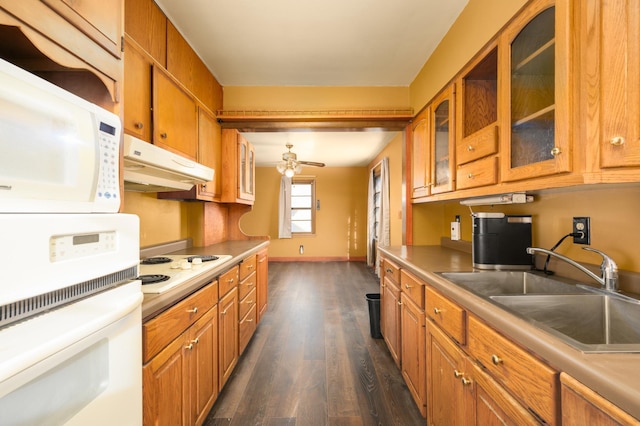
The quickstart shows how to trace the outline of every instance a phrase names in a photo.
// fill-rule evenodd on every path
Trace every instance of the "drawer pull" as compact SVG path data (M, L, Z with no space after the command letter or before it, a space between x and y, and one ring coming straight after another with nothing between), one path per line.
M248 304L252 304L255 302L252 300L248 300L244 303Z
M474 177L475 176L471 173L470 173L467 175L468 179L473 179Z
M498 365L503 363L503 359L494 354L491 356L491 360L494 365Z
M461 380L462 384L466 386L471 384L472 382L472 381L464 377L462 377Z
M472 145L468 145L467 150L470 152L474 151L474 147Z
M251 264L249 265L247 265L247 269L251 269L255 266Z
M253 322L253 319L247 319L246 322Z
M234 282L234 278L231 278L226 281L231 284L232 283Z
M392 269L388 268L386 269L386 273L392 273L393 272Z
M610 144L614 146L619 146L624 144L625 142L625 138L621 136L617 136L610 139Z
M412 288L414 286L411 286L407 284L405 284L405 288L408 289Z
M442 311L441 309L435 308L434 309L434 314L439 315Z
M194 314L198 312L198 308L196 307L192 308L194 309L188 309L187 312L190 313L194 313Z
M248 283L247 281L246 286L250 286L249 287L254 285L254 282L252 281L249 282Z
M461 372L457 371L459 370L454 370L454 376L455 378L459 378L465 375L463 374L465 373Z

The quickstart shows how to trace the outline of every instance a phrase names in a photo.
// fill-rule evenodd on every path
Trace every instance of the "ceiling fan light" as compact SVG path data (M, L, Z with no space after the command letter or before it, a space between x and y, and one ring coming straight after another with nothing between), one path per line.
M288 168L284 171L284 175L290 178L294 176L295 172L293 169L289 168Z
M276 165L276 167L279 173L284 174L287 169L287 163L285 162L281 162Z

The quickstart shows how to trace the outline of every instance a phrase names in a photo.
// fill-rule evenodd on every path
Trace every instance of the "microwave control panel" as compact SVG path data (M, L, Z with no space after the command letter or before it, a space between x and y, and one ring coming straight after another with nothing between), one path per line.
M99 154L100 158L99 173L96 194L97 201L102 201L107 202L119 198L119 177L118 173L119 161L119 138L115 137L120 134L115 127L104 122L100 122L99 129Z
M50 262L56 262L81 258L109 252L115 251L116 247L116 231L101 232L84 234L59 235L50 237Z

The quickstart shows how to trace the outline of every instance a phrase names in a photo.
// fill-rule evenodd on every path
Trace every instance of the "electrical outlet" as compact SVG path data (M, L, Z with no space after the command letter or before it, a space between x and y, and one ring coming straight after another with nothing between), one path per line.
M578 236L573 236L573 243L578 244L590 245L590 217L573 217L573 233L580 234L582 235Z

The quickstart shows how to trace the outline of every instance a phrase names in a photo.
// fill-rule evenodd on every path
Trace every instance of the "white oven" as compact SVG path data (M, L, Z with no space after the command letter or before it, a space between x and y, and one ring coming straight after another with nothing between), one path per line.
M143 297L137 277L139 252L137 216L121 214L69 214L55 215L33 214L0 214L0 235L8 237L0 247L0 257L3 267L0 289L0 425L139 425L142 421L141 323L141 304Z

